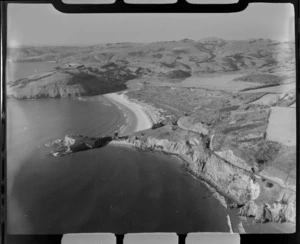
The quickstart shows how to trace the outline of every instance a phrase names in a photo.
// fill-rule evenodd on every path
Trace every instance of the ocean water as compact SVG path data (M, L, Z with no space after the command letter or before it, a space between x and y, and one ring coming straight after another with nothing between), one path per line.
M214 198L204 184L190 176L181 169L182 162L171 156L158 153L142 152L126 147L111 146L77 153L70 156L58 157L51 156L44 144L52 140L63 137L66 133L78 133L93 136L99 136L112 133L124 123L124 118L121 111L107 102L95 101L84 101L73 99L44 99L42 100L8 100L8 132L7 136L8 190L9 194L8 203L8 232L14 234L46 234L78 232L111 232L118 233L168 231L181 233L195 231L228 231L225 208Z
M53 140L63 137L67 134L82 134L90 136L111 135L125 123L124 115L119 109L107 100L100 96L90 99L60 99L18 100L8 99L7 104L7 132L8 218L8 234L55 234L81 232L109 232L118 233L141 232L176 232L181 233L203 231L229 232L226 216L226 209L212 195L206 186L181 169L182 162L177 158L159 153L142 152L126 147L112 146L86 151L63 157L54 157L49 154L49 149L43 145Z
M19 62L21 63L6 62L6 72L7 82L16 80L28 77L35 74L43 72L46 72L54 69L58 65L54 62Z

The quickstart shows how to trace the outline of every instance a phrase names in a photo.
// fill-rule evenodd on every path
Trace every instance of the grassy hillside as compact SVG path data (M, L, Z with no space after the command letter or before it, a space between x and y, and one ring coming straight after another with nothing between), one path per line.
M8 52L8 58L14 62L55 61L58 67L47 78L46 86L40 87L44 78L29 77L23 80L12 82L13 86L9 88L9 95L22 98L35 96L40 97L47 96L47 89L54 89L49 87L50 83L60 86L59 90L72 89L71 94L81 94L91 95L108 92L107 90L115 91L123 87L126 81L137 78L149 78L158 80L173 79L181 79L205 73L215 73L249 71L263 73L294 72L295 66L295 52L294 43L281 43L270 40L258 39L238 41L231 41L215 38L208 38L198 41L186 39L178 41L147 43L125 43L103 44L81 47L32 47L10 48ZM70 92L49 92L48 96L69 96ZM38 94L41 88L45 90L42 94Z

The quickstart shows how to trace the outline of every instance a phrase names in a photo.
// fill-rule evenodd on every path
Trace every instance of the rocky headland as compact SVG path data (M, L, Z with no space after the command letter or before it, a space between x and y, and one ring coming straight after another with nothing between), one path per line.
M62 156L81 151L83 151L96 148L100 148L106 145L110 142L112 141L113 137L109 136L106 136L98 138L94 138L81 135L66 135L64 138L55 140L55 141L46 144L46 146L51 148L51 154L54 156Z

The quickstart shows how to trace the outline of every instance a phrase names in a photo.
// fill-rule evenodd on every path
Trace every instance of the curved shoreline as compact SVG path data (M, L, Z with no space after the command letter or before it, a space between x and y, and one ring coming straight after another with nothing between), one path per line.
M206 182L205 181L198 178L189 172L190 176L196 179L196 180L200 180L214 196L215 199L219 201L222 206L226 209L226 219L229 230L228 232L230 233L234 233L233 228L232 222L229 214L227 210L227 203L224 196L219 193L216 189L211 186ZM110 142L109 145L116 146L122 146L132 148L134 149L135 147L130 143L123 141L118 141L114 140ZM173 156L177 158L184 163L186 161L179 155L165 153L171 156Z
M125 95L126 91L125 92L111 93L103 95L104 97L108 99L119 108L123 112L126 119L126 125L122 126L118 132L121 135L128 135L138 131L149 129L151 128L153 124L158 122L157 116L151 116L151 111L147 110L147 108L142 106L138 101L132 101ZM204 181L202 181L208 188L212 192L215 194L215 197L220 203L223 206L227 209L227 204L225 198L212 187ZM134 147L129 143L118 141L112 141L108 144L112 145L130 147ZM230 216L227 211L226 217L229 230L229 233L233 233L233 228ZM177 156L179 159L185 161L181 157ZM193 175L190 176L194 177Z
M126 91L124 92L114 93L103 95L107 98L117 106L124 114L127 119L126 120L127 125L124 130L123 135L129 135L135 132L148 129L156 122L151 119L151 113L149 117L148 111L153 112L153 108L151 105L135 100L130 99L125 95ZM246 223L248 229L246 232L243 223L244 221L237 216L231 214L226 201L223 195L218 192L215 188L211 187L209 188L216 193L215 196L220 202L227 210L227 214L226 218L230 234L235 232L240 233L247 233L249 230L250 234L254 228L253 224ZM133 146L132 144L125 142L117 141L113 141L108 144L114 145L125 146ZM149 123L148 126L145 126L145 121ZM154 112L155 112L160 110L154 108ZM262 229L268 230L267 226ZM141 127L143 129L137 129ZM181 159L182 158L175 155L176 156ZM129 122L131 118L131 123ZM148 105L150 108L149 110ZM202 182L206 183L205 181ZM142 114L142 116L139 115ZM140 126L137 125L140 124Z
M126 135L139 131L148 129L152 127L154 121L152 121L149 115L145 112L143 107L139 104L130 100L126 97L125 92L121 92L119 93L111 93L103 95L104 97L108 99L120 109L123 113L126 119L126 124L120 128L121 129L117 132L121 135Z

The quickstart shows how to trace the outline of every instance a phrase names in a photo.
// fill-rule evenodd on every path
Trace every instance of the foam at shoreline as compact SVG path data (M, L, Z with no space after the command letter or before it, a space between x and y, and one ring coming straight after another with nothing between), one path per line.
M109 93L111 94L106 94L103 96L107 98L116 105L119 109L123 111L124 115L126 118L126 125L122 126L120 129L119 133L122 135L130 134L137 131L145 130L151 128L154 122L150 118L149 114L146 113L144 108L139 104L128 99L128 97L123 93Z

